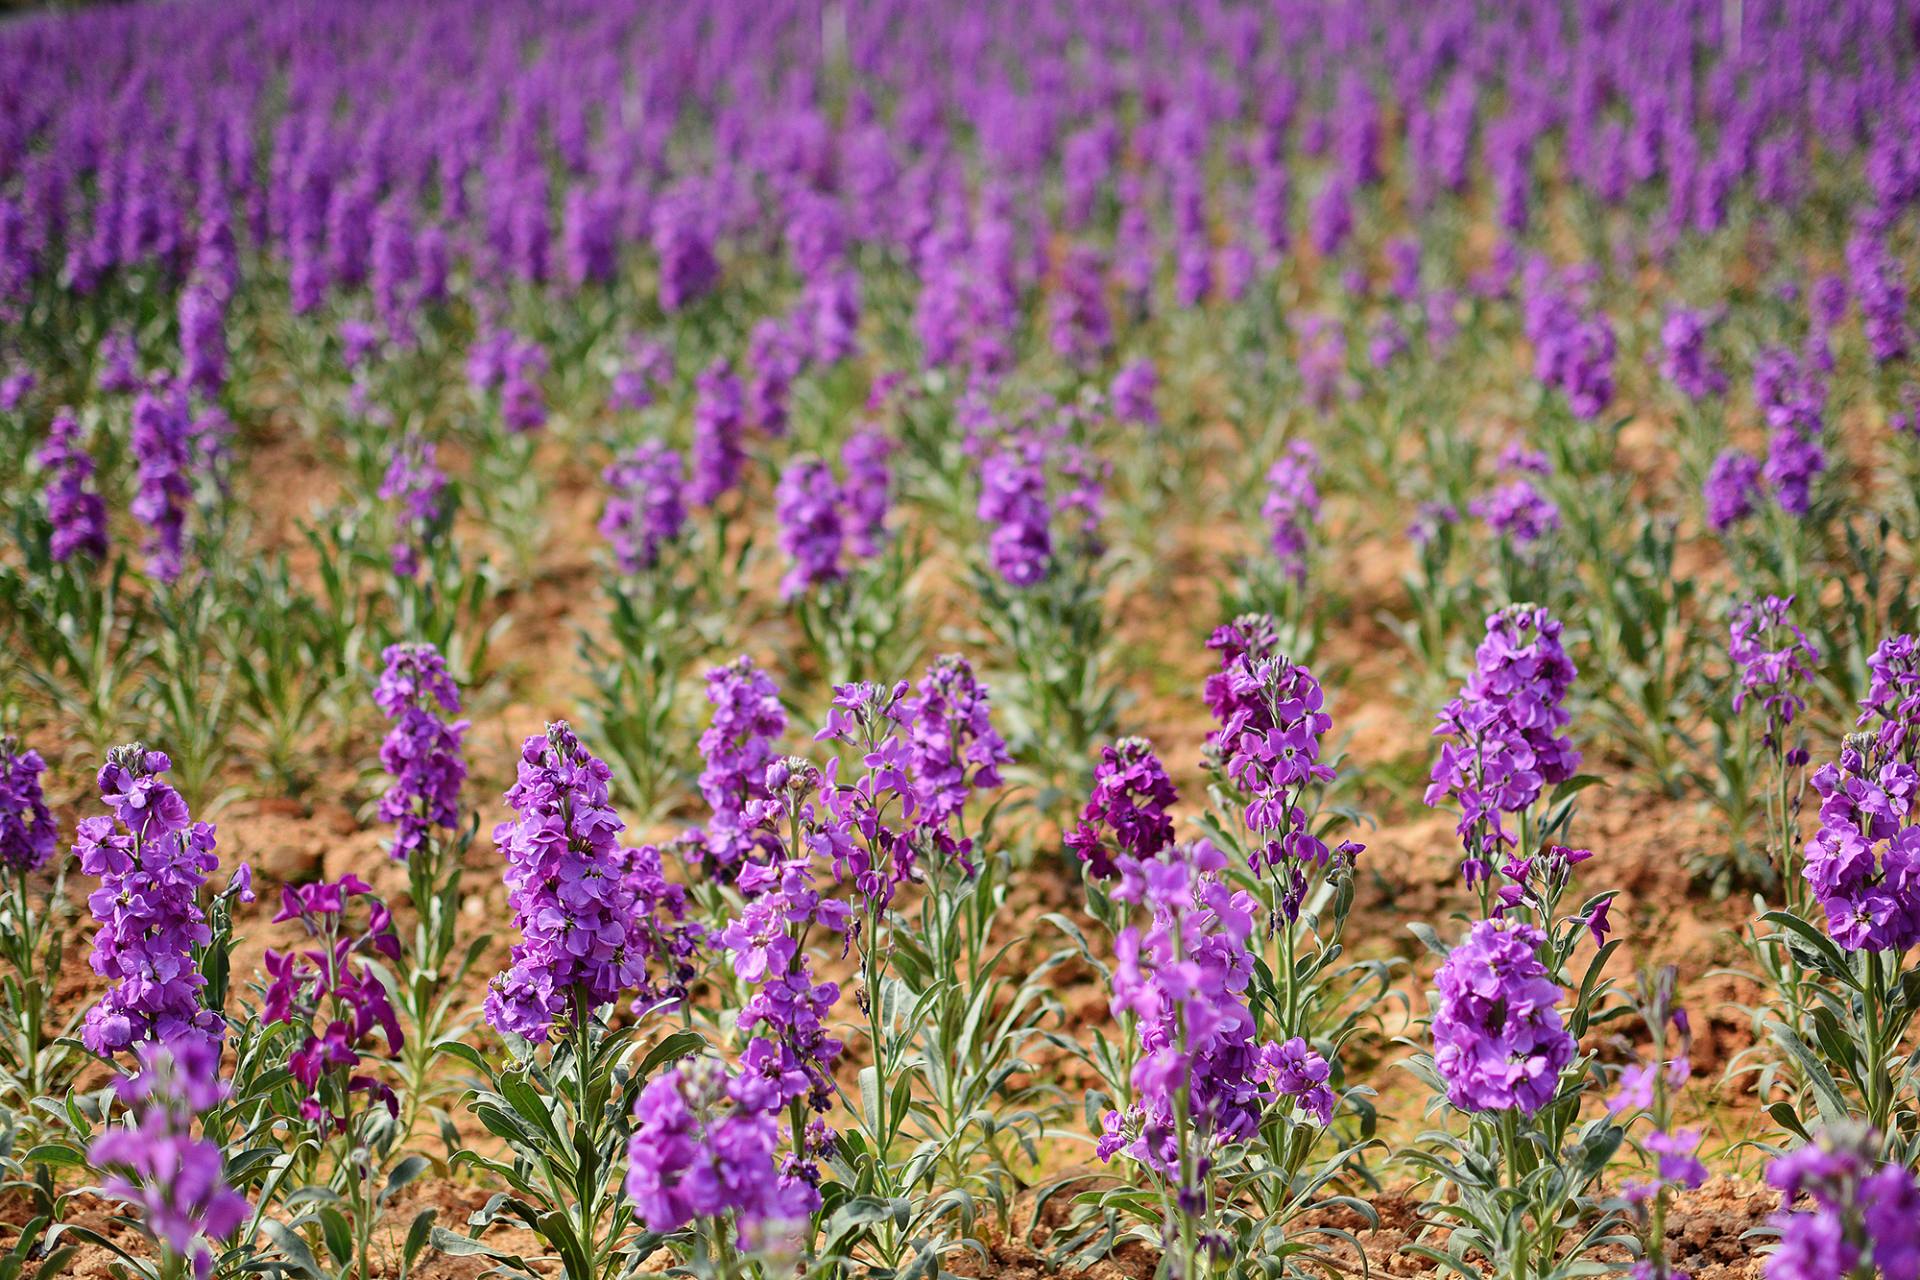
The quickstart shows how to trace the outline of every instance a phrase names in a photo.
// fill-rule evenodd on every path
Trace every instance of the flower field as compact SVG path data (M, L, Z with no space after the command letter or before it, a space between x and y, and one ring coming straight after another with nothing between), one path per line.
M1510 1280L1920 1280L1920 383L1910 279L1920 258L1920 5L1911 0L1181 0L401 0L151 1L0 20L0 1280L518 1280L1450 1277Z

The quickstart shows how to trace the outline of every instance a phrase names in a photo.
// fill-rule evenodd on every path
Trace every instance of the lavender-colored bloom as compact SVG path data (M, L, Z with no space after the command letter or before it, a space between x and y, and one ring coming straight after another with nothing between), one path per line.
M788 465L776 490L776 513L780 528L780 544L792 562L780 584L782 599L790 599L819 585L844 579L846 572L842 559L845 540L840 487L829 466L819 458L801 457Z
M1060 270L1058 283L1052 298L1051 339L1054 351L1069 364L1082 369L1098 363L1113 345L1112 324L1105 297L1105 261L1097 247L1081 242L1070 247Z
M1529 1116L1544 1107L1558 1092L1560 1073L1573 1059L1576 1047L1556 1007L1563 994L1536 954L1546 936L1532 925L1512 920L1487 920L1474 925L1466 940L1453 949L1435 977L1440 1000L1433 1019L1434 1061L1453 1107L1472 1112L1516 1110Z
M1307 575L1307 557L1312 531L1322 504L1316 481L1320 465L1317 451L1307 441L1294 441L1267 472L1268 490L1261 512L1269 527L1271 548L1283 574L1296 583L1304 583Z
M47 766L37 751L22 748L12 735L0 735L0 866L20 876L44 867L55 851L59 828L45 803L39 776Z
M1717 532L1723 532L1751 516L1755 512L1762 489L1762 466L1759 460L1739 449L1728 449L1717 456L1711 466L1703 487L1703 496L1710 526Z
M395 576L409 580L418 574L426 548L448 519L444 494L449 480L437 464L437 445L411 432L401 435L377 493L381 501L394 506L395 539L390 548L390 564Z
M1785 733L1806 705L1804 691L1811 687L1821 656L1790 616L1794 597L1767 597L1741 603L1730 619L1728 652L1741 684L1732 697L1732 710L1738 714L1752 701L1759 701L1763 715L1763 743L1773 751L1785 751ZM1805 760L1804 748L1788 752L1789 764Z
M1126 1112L1108 1112L1096 1152L1106 1161L1121 1153L1167 1179L1202 1178L1214 1149L1253 1140L1269 1107L1282 1099L1325 1124L1334 1106L1326 1064L1302 1044L1259 1044L1253 1040L1254 1022L1244 995L1253 963L1248 948L1257 908L1251 894L1233 891L1223 879L1226 856L1203 839L1173 857L1148 863L1123 857L1114 898L1143 905L1152 915L1149 927L1128 926L1117 936L1112 1005L1114 1015L1136 1017L1141 1055L1130 1077L1136 1101ZM1198 1145L1199 1163L1183 1162L1182 1117ZM1177 1186L1181 1204L1197 1204L1203 1194L1197 1180Z
M390 645L382 655L385 668L374 693L374 702L393 724L380 747L381 765L394 781L380 801L379 820L395 824L395 836L389 852L395 860L406 861L430 841L435 831L455 833L461 825L459 797L467 772L461 749L468 721L450 718L461 710L459 692L438 650L429 643Z
M218 866L213 826L193 821L184 800L161 776L171 767L167 756L134 743L110 751L98 777L99 795L114 813L82 819L76 829L75 855L83 873L100 877L101 884L87 899L98 926L91 958L93 970L108 981L108 990L86 1015L81 1038L91 1051L106 1057L146 1042L166 1043L187 1035L220 1036L223 1024L217 1012L202 1007L200 993L205 981L197 962L197 951L212 939L198 896L207 874Z
M221 1105L230 1092L219 1074L220 1050L215 1040L187 1033L164 1044L142 1043L136 1073L115 1079L114 1093L130 1113L126 1121L108 1126L87 1148L87 1163L107 1173L100 1190L108 1198L129 1204L148 1235L167 1252L185 1261L195 1277L210 1274L213 1260L203 1240L230 1238L248 1215L248 1202L227 1185L220 1145L210 1138L192 1136L194 1119Z
M734 1219L749 1247L761 1224L803 1220L818 1202L818 1195L807 1183L783 1178L777 1161L778 1121L765 1107L746 1105L746 1100L758 1101L759 1081L711 1062L697 1060L672 1068L648 1084L636 1100L625 1187L640 1221L650 1232L674 1232L699 1219Z
M652 244L659 263L658 297L661 308L670 313L682 309L711 291L720 277L720 266L714 255L710 231L712 219L705 202L690 185L669 193L654 207L652 223Z
M650 570L658 563L662 548L678 539L687 520L685 470L680 454L657 440L645 440L613 463L602 474L610 492L598 529L611 545L621 572L632 576Z
M0 378L0 412L11 412L18 408L37 384L38 378L32 369L21 367L10 371Z
M986 457L980 470L982 492L977 507L977 518L990 526L989 555L996 572L1011 586L1024 589L1038 584L1049 575L1054 551L1051 532L1052 507L1048 496L1043 444L1033 439L1015 439L1007 442Z
M1661 329L1662 348L1661 374L1690 400L1699 401L1725 392L1728 385L1726 375L1714 362L1707 345L1713 318L1705 312L1676 307L1667 314Z
M748 360L753 372L746 389L750 421L771 436L785 435L789 424L789 398L792 385L802 371L806 352L785 323L775 318L764 318L755 324L750 337Z
M1561 704L1577 672L1560 643L1562 625L1541 606L1514 605L1488 616L1485 637L1476 650L1476 668L1459 695L1442 710L1434 736L1444 739L1424 799L1429 806L1451 797L1463 810L1457 828L1466 858L1463 869L1470 884L1486 877L1503 849L1515 843L1503 816L1521 813L1538 801L1543 790L1572 778L1581 756L1562 731L1572 718Z
M893 477L890 459L896 449L895 441L878 427L863 427L850 434L842 446L841 461L846 477L842 490L847 538L854 554L862 558L869 558L878 554L889 538L887 522L891 506Z
M1352 234L1354 222L1350 191L1344 181L1336 177L1329 180L1313 202L1309 214L1309 236L1316 252L1323 257L1331 257L1339 253Z
M1469 511L1486 522L1490 531L1524 555L1561 527L1561 518L1557 505L1540 493L1531 481L1523 477L1515 479L1470 502Z
M539 344L531 340L516 340L508 344L503 361L501 385L501 417L508 430L517 434L536 430L545 425L549 413L541 380L548 368L547 354Z
M133 408L130 447L136 463L138 490L131 504L132 514L150 529L144 547L150 576L168 585L178 579L184 568L185 523L193 486L188 472L192 461L191 423L185 389L160 374L142 391Z
M1109 394L1113 416L1119 422L1145 426L1155 426L1161 422L1154 397L1158 388L1158 376L1152 361L1143 358L1130 361L1115 374L1110 387Z
M741 385L725 361L717 358L697 379L693 424L691 499L700 506L709 506L741 483L747 458L743 443L744 422Z
M133 391L140 385L138 366L138 351L133 334L129 330L115 329L101 339L97 360L99 371L97 381L100 390L106 394L121 394Z
M965 863L971 848L971 837L957 838L952 834L972 793L1002 786L1002 769L1012 761L1005 742L991 721L990 693L963 656L948 653L935 659L910 694L901 699L898 710L903 727L905 771L912 789L914 826L931 834L943 852Z
M186 385L209 397L218 395L226 380L225 303L206 282L195 280L183 291L178 305L178 319Z
M1784 1205L1769 1223L1780 1235L1780 1245L1766 1260L1765 1280L1834 1280L1842 1277L1869 1276L1892 1280L1916 1280L1920 1275L1920 1188L1911 1172L1896 1164L1880 1163L1878 1135L1849 1124L1820 1134L1810 1143L1777 1158L1768 1169L1766 1180L1783 1194Z
M1103 747L1101 761L1095 770L1093 786L1077 826L1065 836L1065 844L1088 868L1088 874L1103 881L1118 876L1121 856L1143 862L1152 860L1174 844L1175 830L1170 810L1178 800L1178 792L1147 739L1132 736Z
M484 1006L488 1022L497 1030L540 1044L628 992L646 986L651 939L625 876L627 858L616 842L625 825L610 806L608 767L581 744L565 722L555 722L523 744L516 782L505 795L516 817L495 827L493 840L505 856L509 906L523 939L512 947L510 967L491 982Z
M63 409L52 419L47 440L35 457L47 477L43 494L51 529L49 553L56 562L65 562L77 553L101 561L108 552L105 504L90 483L97 467L83 444L79 424L70 410Z
M1887 364L1904 358L1912 342L1906 319L1908 295L1899 262L1888 252L1883 238L1869 227L1857 228L1845 248L1852 292L1858 306L1870 352L1876 364Z
M1792 515L1805 515L1811 504L1810 491L1813 478L1826 468L1826 459L1820 442L1824 427L1826 388L1817 371L1783 348L1764 349L1756 358L1753 375L1754 397L1771 431L1764 474L1782 511Z
M706 693L714 714L698 743L705 764L698 785L713 814L700 840L701 852L718 868L737 875L739 864L767 845L750 810L770 797L765 776L774 759L773 744L786 729L787 717L773 680L744 656L706 672Z
M608 400L609 407L617 410L640 411L654 404L658 392L670 386L674 375L673 353L663 343L637 335L628 343L628 360L613 374Z

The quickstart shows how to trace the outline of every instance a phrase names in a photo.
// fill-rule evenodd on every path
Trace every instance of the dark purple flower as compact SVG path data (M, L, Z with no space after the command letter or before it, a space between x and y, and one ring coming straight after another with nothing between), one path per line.
M459 797L467 773L462 751L468 721L448 718L461 711L459 692L440 654L431 644L392 645L383 653L384 670L374 694L374 702L393 724L381 746L381 765L394 781L380 802L379 820L396 824L390 855L405 862L431 839L435 831L455 833L461 825Z
M678 540L687 520L685 470L680 454L657 440L645 440L610 465L602 475L610 494L597 529L610 542L621 573L632 575L646 572L658 564L662 548Z
M1558 1094L1561 1071L1573 1060L1576 1047L1556 1007L1563 995L1536 954L1546 939L1539 929L1517 921L1489 920L1474 925L1467 939L1453 950L1435 977L1440 1000L1433 1019L1434 1063L1453 1107L1474 1112L1515 1110L1531 1116Z
M96 470L95 462L84 446L80 426L71 411L63 409L52 419L47 440L35 457L46 476L43 494L51 527L50 553L55 562L65 562L77 553L101 561L109 551L104 501L91 483Z

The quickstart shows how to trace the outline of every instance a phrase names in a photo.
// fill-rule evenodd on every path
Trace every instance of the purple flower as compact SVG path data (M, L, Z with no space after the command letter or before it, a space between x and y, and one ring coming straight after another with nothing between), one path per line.
M1675 308L1666 315L1661 331L1663 351L1660 366L1662 375L1690 400L1698 401L1724 393L1728 385L1726 375L1713 361L1708 343L1713 317L1704 312L1682 308Z
M418 575L427 546L442 532L449 517L445 496L448 479L437 463L437 445L409 431L398 439L378 493L380 500L394 505L395 539L390 548L390 564L396 577L411 579Z
M1703 488L1703 496L1710 526L1717 532L1723 532L1751 516L1755 511L1761 490L1762 466L1758 460L1738 449L1727 449L1717 456L1711 466Z
M56 850L59 829L44 799L40 778L47 765L37 751L22 748L12 735L0 735L0 865L19 875L36 871L46 864Z
M740 485L746 461L743 439L744 423L741 386L724 359L717 359L697 377L693 425L691 498L697 505L709 506Z
M1283 574L1297 584L1304 584L1307 574L1307 554L1311 532L1320 512L1321 500L1317 485L1319 458L1313 446L1305 441L1294 441L1267 472L1268 491L1262 508L1263 517L1269 524L1272 550Z
M640 1221L650 1232L674 1232L699 1219L733 1219L749 1243L761 1225L803 1219L819 1204L817 1191L803 1180L783 1178L777 1160L778 1128L775 1116L757 1103L760 1081L710 1062L695 1060L670 1069L648 1084L636 1101L625 1185Z
M1870 352L1876 364L1887 364L1904 358L1912 343L1906 320L1908 295L1899 261L1888 251L1883 237L1867 225L1855 229L1845 249L1852 293L1857 303Z
M224 385L226 377L225 303L206 282L196 279L182 292L178 306L178 319L186 385L208 397L217 396Z
M972 845L971 838L953 835L972 793L996 789L1002 785L1002 769L1012 761L1005 742L992 723L989 689L974 674L966 659L956 653L936 657L911 693L900 701L899 712L904 731L904 766L913 791L915 827L930 834L944 853L965 862Z
M1466 1112L1517 1110L1530 1116L1551 1101L1558 1091L1560 1072L1572 1061L1576 1046L1556 1007L1563 994L1535 953L1546 938L1536 927L1515 921L1491 920L1475 924L1465 941L1453 949L1435 977L1439 1000L1432 1024L1435 1067L1446 1086L1449 1103Z
M1130 361L1115 374L1109 392L1113 416L1119 422L1144 426L1155 426L1161 422L1154 397L1158 388L1158 376L1152 361L1143 358Z
M698 783L712 814L699 845L702 853L715 867L736 877L741 863L770 844L750 811L770 797L765 776L774 759L773 744L787 728L787 716L773 680L744 656L706 672L706 691L714 716L698 742L705 764Z
M770 436L780 436L786 433L789 423L788 401L792 385L804 368L805 350L783 321L769 317L757 321L750 335L748 359L753 372L746 391L750 421Z
M249 1214L247 1201L227 1185L219 1143L192 1134L194 1118L221 1105L229 1091L219 1076L220 1050L215 1040L187 1033L164 1044L141 1044L137 1072L115 1080L115 1094L130 1113L122 1123L111 1124L88 1146L87 1163L107 1173L100 1189L105 1196L131 1205L148 1235L173 1256L188 1260L195 1276L205 1277L212 1269L212 1258L202 1240L230 1238Z
M1802 691L1811 686L1821 656L1790 617L1794 597L1768 597L1741 603L1730 620L1728 652L1741 684L1732 697L1732 710L1738 714L1750 701L1759 700L1764 715L1763 742L1771 751L1785 751L1784 734L1807 703ZM1804 761L1803 751L1788 753L1788 764Z
M1512 480L1469 502L1469 511L1484 521L1495 536L1509 543L1517 553L1525 555L1562 526L1558 507L1540 492L1529 479L1522 477Z
M1111 1001L1115 1017L1135 1017L1141 1053L1131 1076L1136 1101L1124 1112L1108 1112L1097 1150L1103 1161L1121 1153L1168 1179L1194 1178L1176 1187L1182 1204L1196 1203L1213 1149L1254 1140L1269 1106L1283 1098L1324 1123L1333 1109L1327 1064L1300 1042L1258 1044L1253 1038L1254 1020L1244 997L1254 966L1248 946L1258 906L1249 893L1233 891L1224 880L1226 856L1203 839L1149 863L1122 856L1115 900L1141 905L1151 916L1147 927L1127 926L1117 937ZM1182 1148L1199 1155L1198 1165L1182 1162ZM1198 1151L1178 1131L1183 1120Z
M1769 448L1764 473L1782 511L1792 515L1804 515L1810 507L1810 489L1813 478L1827 467L1822 443L1827 389L1817 370L1783 348L1767 348L1756 357L1753 376L1754 398L1770 429Z
M988 555L997 573L1013 588L1031 588L1050 574L1054 551L1051 530L1052 508L1048 497L1044 444L1029 437L1009 440L987 456L980 470L981 490L976 516L991 527Z
M105 559L108 547L104 502L91 483L96 470L95 462L84 446L78 422L70 410L62 409L52 419L47 440L35 457L47 477L43 494L51 527L50 552L55 562L65 562L77 553L95 560Z
M1105 261L1099 250L1089 243L1076 243L1068 249L1051 302L1051 340L1054 351L1069 365L1087 369L1102 360L1113 344L1113 330L1105 294Z
M171 584L182 574L187 508L192 496L192 424L185 390L163 374L157 375L141 393L133 408L130 447L136 463L138 488L130 510L150 531L144 546L149 574L159 582Z
M122 394L136 390L140 384L138 365L138 351L132 331L117 328L101 338L97 359L99 370L97 381L100 390L106 394Z
M610 770L581 744L565 722L556 722L524 743L516 781L505 797L516 818L495 827L494 839L505 858L509 906L523 939L512 947L510 967L491 982L485 1001L486 1020L497 1030L540 1044L629 991L649 987L648 962L658 950L649 905L638 901L626 876L629 855L616 844L624 824L612 808L607 786Z
M1462 807L1457 828L1465 855L1463 869L1470 884L1485 878L1514 837L1505 826L1504 815L1522 813L1538 801L1544 788L1567 781L1578 767L1580 755L1562 731L1571 718L1561 704L1577 672L1560 643L1562 625L1541 606L1513 605L1488 617L1485 636L1476 651L1476 669L1459 694L1441 711L1435 736L1443 739L1424 799L1429 806L1449 797Z
M779 540L791 563L780 584L782 599L791 599L819 585L842 580L847 573L842 560L845 538L842 510L843 495L830 467L818 458L803 456L787 465L776 492L776 513L780 528Z
M1767 1181L1783 1193L1783 1207L1769 1223L1780 1233L1780 1245L1765 1263L1766 1280L1820 1280L1868 1274L1890 1280L1913 1280L1920 1275L1920 1189L1911 1173L1897 1164L1880 1164L1878 1136L1850 1125L1821 1134L1813 1142L1777 1158L1768 1169Z
M645 440L607 467L602 477L611 492L597 529L611 543L620 572L634 576L657 566L662 548L678 540L687 520L685 470L680 454L657 440Z
M428 842L435 831L456 832L462 823L458 796L467 774L462 752L468 721L447 719L461 711L459 692L438 650L428 643L389 646L382 656L385 667L373 697L377 706L393 723L380 748L381 765L394 781L380 802L379 819L397 826L389 855L406 862Z
M1101 763L1096 766L1092 790L1076 827L1065 836L1065 844L1088 868L1088 874L1103 881L1118 876L1120 856L1143 862L1153 859L1174 844L1175 830L1170 811L1179 798L1176 788L1146 738L1131 737L1103 747Z
M113 815L83 818L77 826L74 853L82 871L101 880L87 901L98 926L91 958L93 970L108 981L108 989L86 1016L81 1039L91 1051L106 1057L146 1042L169 1042L187 1034L218 1038L224 1026L217 1012L202 1007L198 951L212 940L199 895L207 874L218 866L213 826L193 821L183 798L161 778L171 765L166 755L135 743L111 750L98 776L99 793Z
M398 1054L405 1042L384 983L369 961L373 952L398 965L401 954L389 911L365 883L349 873L340 882L282 886L282 906L273 923L298 920L316 945L300 952L267 948L264 963L269 979L261 1013L266 1024L287 1023L301 1035L300 1047L288 1055L289 1070L301 1096L300 1113L323 1136L348 1130L351 1095L364 1094L398 1116L398 1100L390 1086L369 1075L353 1073L375 1029L384 1034L388 1056ZM364 930L354 932L345 920L351 898L367 896L368 916Z
M888 540L887 522L892 500L893 475L890 460L897 447L893 439L878 427L866 427L853 431L842 445L841 463L846 475L842 491L848 540L855 555L866 559L877 555Z
M652 405L658 392L671 386L674 375L674 362L670 349L660 342L637 335L628 344L628 360L613 374L608 401L609 407L617 410L640 411Z
M667 193L654 208L652 220L652 244L659 263L658 297L661 308L670 313L679 310L709 293L718 281L721 270L712 248L710 211L697 189L689 183Z

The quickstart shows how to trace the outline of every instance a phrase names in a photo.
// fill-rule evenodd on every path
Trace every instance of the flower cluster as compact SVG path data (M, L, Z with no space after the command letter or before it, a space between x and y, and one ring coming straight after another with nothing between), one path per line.
M450 515L445 498L449 479L437 463L437 445L409 431L397 441L378 494L381 501L393 505L396 536L390 550L391 569L398 578L411 579L419 574L423 556L432 539L442 531Z
M687 519L685 470L680 454L658 440L645 440L607 467L602 476L611 493L597 529L612 546L621 573L635 576L657 566L663 548L679 538Z
M1573 1060L1575 1045L1556 1007L1562 995L1537 955L1546 935L1535 926L1515 921L1489 920L1474 925L1466 940L1453 949L1435 977L1439 998L1432 1024L1435 1065L1453 1106L1467 1112L1516 1110L1531 1115L1545 1106L1558 1092L1560 1073Z
M774 1115L764 1107L765 1078L733 1073L713 1061L693 1060L670 1069L648 1084L636 1101L625 1186L641 1222L652 1232L673 1232L699 1220L732 1217L748 1241L761 1225L802 1219L817 1205L818 1193L805 1181L783 1178L777 1162L778 1130Z
M1316 484L1320 465L1317 451L1307 441L1295 441L1267 472L1268 491L1261 512L1269 527L1271 548L1283 574L1296 583L1304 583L1307 573L1307 554L1311 533L1320 511L1322 501Z
M1024 589L1037 585L1050 574L1054 552L1051 525L1053 510L1049 499L1044 445L1031 438L1010 440L986 457L980 471L981 491L977 509L978 519L990 526L989 557L996 572L1011 586Z
M512 947L510 968L492 981L484 1004L487 1021L498 1030L539 1044L648 981L647 965L656 940L644 922L651 912L635 899L625 874L629 857L615 842L624 824L612 809L608 792L609 768L580 743L566 722L555 722L523 744L516 781L505 795L516 819L497 825L492 836L505 857L509 906L523 939Z
M1103 747L1101 762L1096 766L1092 790L1076 827L1065 836L1065 846L1087 865L1089 875L1105 881L1118 875L1121 857L1143 862L1154 859L1174 844L1175 826L1169 810L1178 802L1178 791L1146 738L1128 737Z
M46 476L44 499L51 528L50 553L56 562L65 562L77 553L99 561L107 555L108 543L104 502L92 483L97 466L85 448L79 423L71 412L63 409L52 418L47 440L35 457Z
M461 711L460 695L441 655L431 644L390 645L383 654L384 670L374 693L375 704L393 723L380 748L381 765L394 781L380 801L379 818L396 826L390 853L395 860L408 861L437 831L454 832L460 827L459 793L467 775L461 747L469 722L445 718Z
M138 1070L115 1081L115 1095L131 1114L127 1123L109 1126L87 1149L88 1164L107 1173L100 1189L105 1196L134 1206L147 1233L170 1254L187 1262L197 1278L209 1275L213 1261L204 1241L230 1238L249 1214L248 1202L227 1184L220 1145L207 1137L193 1137L194 1120L222 1104L230 1091L219 1075L220 1049L215 1041L191 1034L167 1042L142 1044L137 1051Z
M1119 422L1144 426L1158 426L1160 419L1155 400L1159 379L1154 365L1150 360L1137 359L1122 366L1111 382L1109 396L1112 415Z
M1728 651L1740 684L1731 701L1736 714L1756 700L1763 711L1763 743L1771 750L1784 753L1788 764L1804 763L1805 748L1786 749L1785 733L1806 705L1805 690L1811 686L1821 655L1790 617L1794 597L1767 597L1742 603L1730 619Z
M1562 624L1540 606L1520 604L1508 607L1488 617L1485 636L1476 650L1476 669L1459 694L1441 711L1435 736L1444 739L1424 797L1428 806L1450 797L1462 807L1457 828L1466 856L1463 869L1470 883L1485 878L1502 849L1515 843L1503 817L1528 810L1545 789L1571 778L1582 757L1562 731L1571 719L1561 703L1577 672L1560 643Z
M990 691L961 654L948 654L937 657L898 706L904 729L904 767L911 784L914 822L919 831L930 834L938 849L966 865L972 846L971 837L954 834L971 795L1002 786L1002 770L1012 761L1006 743L991 721Z
M1183 1205L1197 1204L1212 1165L1212 1149L1252 1139L1269 1107L1283 1099L1323 1124L1330 1122L1335 1100L1327 1084L1329 1065L1301 1041L1259 1044L1245 995L1254 965L1249 943L1257 907L1250 894L1233 891L1223 879L1227 858L1203 839L1168 858L1145 862L1122 856L1114 898L1144 907L1152 916L1148 927L1129 926L1117 936L1112 1002L1115 1015L1136 1017L1141 1056L1131 1075L1137 1101L1125 1112L1107 1112L1097 1150L1103 1161L1122 1153L1169 1179L1192 1178L1177 1189ZM1199 1143L1190 1165L1183 1171L1181 1115Z
M704 765L698 784L712 814L696 846L711 867L734 878L743 864L771 848L755 806L770 799L766 772L774 760L773 744L786 729L787 716L774 681L745 656L707 671L706 682L707 698L713 709L711 722L698 741Z
M1785 1204L1770 1222L1781 1238L1778 1248L1766 1261L1765 1280L1834 1280L1841 1277L1876 1276L1889 1280L1913 1280L1920 1275L1920 1190L1912 1173L1899 1165L1880 1163L1876 1135L1850 1127L1829 1131L1808 1144L1777 1158L1768 1169L1766 1180L1783 1194Z
M58 838L58 827L45 801L39 775L47 768L37 750L23 749L12 735L0 735L0 867L19 875L39 870L54 854Z
M1769 449L1763 473L1781 510L1791 515L1802 516L1809 510L1812 479L1827 467L1822 443L1827 390L1818 370L1782 347L1762 350L1753 363L1753 396L1769 428Z
M1664 319L1660 334L1662 349L1660 373L1689 400L1698 401L1725 393L1728 387L1727 376L1714 362L1708 343L1714 318L1707 313L1682 307L1670 310Z
M700 506L710 506L741 483L747 459L744 446L745 423L742 386L724 360L716 360L697 377L693 425L691 499Z
M81 1037L91 1051L106 1057L147 1041L170 1042L191 1034L219 1038L224 1026L217 1012L203 1007L199 994L205 983L196 954L212 937L199 895L208 873L218 867L213 826L193 821L183 797L161 777L172 765L166 755L135 743L112 750L98 775L99 796L114 812L79 821L74 852L83 873L100 877L101 884L87 899L98 927L91 959L93 970L108 981L108 989L86 1016Z
M1250 869L1267 869L1277 875L1285 865L1298 886L1306 866L1324 865L1329 855L1326 846L1310 829L1302 802L1308 787L1333 780L1333 767L1320 762L1321 744L1333 721L1324 710L1324 691L1309 669L1280 657L1244 654L1220 672L1236 706L1213 736L1222 771L1245 800L1244 819L1247 828L1260 843L1250 854Z
M149 574L158 581L171 584L183 573L187 510L193 491L190 471L193 453L192 424L185 390L161 374L138 396L133 409L130 445L137 469L137 489L130 511L150 530L144 546Z
M844 510L843 520L848 541L855 555L866 558L878 555L888 537L887 523L892 501L893 477L890 459L896 447L892 438L883 431L871 427L858 429L848 436L841 449L841 463L847 479L840 487Z
M1749 454L1737 449L1727 449L1715 457L1703 485L1703 498L1709 523L1716 532L1723 532L1755 514L1762 491L1762 464Z
M842 558L846 535L841 508L844 494L829 465L821 459L803 456L790 463L782 474L776 496L776 513L780 528L780 545L792 561L780 584L782 599L791 599L819 585L844 579L846 571Z
M301 1114L323 1135L348 1128L348 1100L353 1093L365 1094L397 1116L398 1102L391 1087L369 1074L355 1074L364 1044L376 1029L384 1034L389 1056L401 1052L403 1036L383 982L365 959L375 953L398 965L401 955L388 910L361 879L349 873L338 882L282 886L282 905L273 923L298 920L315 946L304 950L282 951L268 947L264 961L269 980L261 1013L266 1024L286 1023L302 1033L301 1046L289 1055L288 1066L301 1093ZM356 933L347 926L346 915L352 897L367 896L368 916L364 931Z

